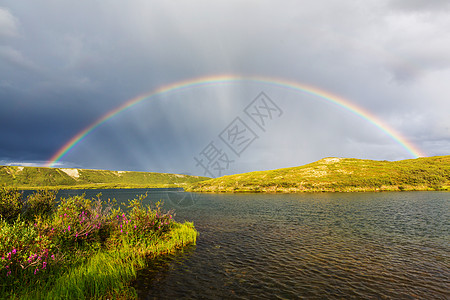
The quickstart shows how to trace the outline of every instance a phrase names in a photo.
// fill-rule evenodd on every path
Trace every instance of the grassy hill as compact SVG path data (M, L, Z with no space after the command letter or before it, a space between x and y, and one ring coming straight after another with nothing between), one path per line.
M188 184L210 178L203 177L173 174L141 172L119 171L78 169L32 167L4 166L0 166L0 186L5 185L20 188L31 189L39 187L49 187L62 189L67 188L115 188L180 187L184 187Z
M387 191L410 190L450 190L450 156L440 156L396 161L380 161L344 158L326 158L304 166L266 171L262 171L226 176L192 184L188 190L199 192L304 192L337 191L347 192L356 191Z

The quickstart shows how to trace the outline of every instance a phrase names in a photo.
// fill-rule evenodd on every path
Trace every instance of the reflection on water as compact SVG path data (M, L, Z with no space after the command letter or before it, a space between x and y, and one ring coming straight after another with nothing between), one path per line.
M166 191L149 192L148 203L164 199L166 209L175 209L179 221L192 220L200 234L197 244L175 255L160 259L141 272L134 284L141 299L204 298L377 298L446 299L449 293L450 279L450 193L432 192L378 193L333 193L285 195L275 194L202 194L187 195L189 205L182 205L183 195L174 196ZM135 190L110 192L119 200L132 198L141 192ZM109 191L103 191L104 196L112 198Z

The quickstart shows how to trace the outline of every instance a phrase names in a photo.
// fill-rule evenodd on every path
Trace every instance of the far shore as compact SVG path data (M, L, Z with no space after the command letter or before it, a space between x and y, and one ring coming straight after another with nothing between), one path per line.
M338 193L352 193L371 192L394 192L417 191L450 191L450 186L444 186L437 188L431 188L427 186L410 186L402 187L395 186L375 188L371 187L355 187L351 188L329 189L304 189L294 188L272 187L265 188L255 187L245 188L223 187L208 186L204 188L187 189L186 192L207 193L275 193L284 194L307 193L321 193L325 192Z

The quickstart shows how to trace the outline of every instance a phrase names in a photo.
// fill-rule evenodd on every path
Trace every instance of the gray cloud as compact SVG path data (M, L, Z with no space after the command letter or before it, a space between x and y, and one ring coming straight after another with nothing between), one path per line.
M445 11L450 9L450 3L445 0L431 0L433 1L425 0L390 0L391 6L397 9L409 11L421 12L424 13L432 11L433 12L438 12Z
M162 86L191 78L227 73L282 78L312 86L339 96L366 110L431 155L444 153L449 150L448 123L450 63L450 18L441 12L448 8L445 1L364 1L364 6L357 2L330 1L214 1L166 2L133 0L90 3L67 1L25 1L27 5L18 5L16 1L5 1L0 11L0 125L0 159L4 161L45 161L74 135L109 111L128 100ZM286 112L271 131L261 136L230 172L280 167L305 163L327 156L342 156L385 159L409 158L409 154L393 140L361 118L317 97L271 84L243 82L193 87L157 96L126 111L101 125L64 157L64 165L113 169L198 172L192 160L261 91L269 93L282 104Z
M18 35L18 21L8 9L0 7L0 37L13 37Z
M14 67L17 67L32 70L37 68L37 67L32 61L27 58L20 52L8 46L0 46L0 57L1 57L6 60L10 63L14 65Z

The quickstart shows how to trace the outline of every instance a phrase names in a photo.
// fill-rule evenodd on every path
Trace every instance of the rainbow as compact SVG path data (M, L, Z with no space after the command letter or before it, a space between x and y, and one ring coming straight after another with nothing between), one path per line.
M401 146L410 154L415 158L425 156L418 148L372 114L347 100L336 95L318 88L295 82L276 78L232 75L216 75L186 80L177 82L160 87L148 93L140 95L125 102L121 105L102 116L94 122L75 135L58 150L48 161L44 166L51 167L60 160L89 134L95 129L116 115L138 104L143 101L162 94L200 86L246 81L251 82L262 83L280 87L287 88L309 94L336 105L346 110L351 112L369 122L380 129Z

